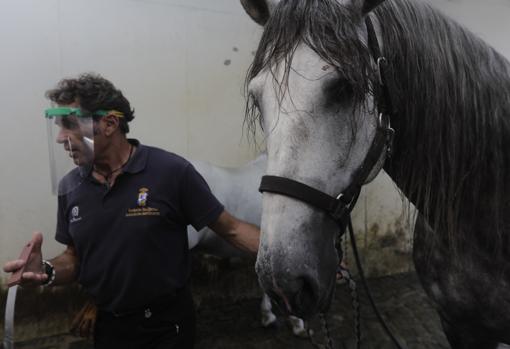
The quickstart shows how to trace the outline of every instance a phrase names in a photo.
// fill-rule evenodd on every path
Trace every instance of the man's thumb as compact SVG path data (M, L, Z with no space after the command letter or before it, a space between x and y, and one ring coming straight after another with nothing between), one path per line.
M36 231L33 234L31 242L33 243L33 251L38 251L40 253L43 240L43 236L41 232Z

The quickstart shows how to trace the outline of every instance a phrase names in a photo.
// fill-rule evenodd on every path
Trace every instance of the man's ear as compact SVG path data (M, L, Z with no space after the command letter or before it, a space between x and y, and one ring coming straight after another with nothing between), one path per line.
M106 136L109 136L113 134L119 128L120 124L119 118L113 115L105 115L102 120L105 126L104 132Z
M263 26L266 23L277 4L281 1L279 0L240 0L243 7L249 16L257 23Z

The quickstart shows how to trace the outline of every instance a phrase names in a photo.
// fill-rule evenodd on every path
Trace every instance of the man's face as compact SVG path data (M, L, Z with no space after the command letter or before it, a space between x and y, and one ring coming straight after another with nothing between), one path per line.
M68 115L70 116L55 117L55 123L58 127L58 131L56 141L58 144L62 144L64 148L77 166L81 166L92 163L94 159L94 140L92 121L90 118L85 118L74 115ZM59 107L79 108L78 103L73 103L69 105L63 105Z

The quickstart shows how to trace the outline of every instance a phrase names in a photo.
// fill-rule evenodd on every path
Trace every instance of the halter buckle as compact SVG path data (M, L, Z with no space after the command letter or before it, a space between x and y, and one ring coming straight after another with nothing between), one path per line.
M337 204L334 209L330 213L330 215L337 224L340 224L345 216L349 211L349 207L346 205L341 201L337 201Z
M386 143L386 151L388 156L390 156L392 155L393 147L393 143L395 132L393 128L389 127L388 127L386 131L387 133L386 138L387 136Z
M338 223L352 210L352 205L355 200L354 196L348 203L346 203L340 199L345 196L343 195L345 194L341 193L336 197L336 204L333 210L331 210L330 214L333 219Z
M391 121L389 115L385 113L380 112L382 113L379 113L378 122L378 127L383 129L386 135L386 151L389 156L391 156L393 143L394 136L395 132L393 128L391 126Z

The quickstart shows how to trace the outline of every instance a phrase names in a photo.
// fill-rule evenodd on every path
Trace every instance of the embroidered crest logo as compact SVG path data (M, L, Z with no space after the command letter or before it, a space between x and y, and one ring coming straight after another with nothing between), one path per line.
M79 221L83 218L79 216L79 208L78 206L74 206L71 210L71 216L70 223L74 223Z
M125 217L139 217L158 216L162 215L159 208L149 207L148 204L149 189L145 187L141 187L139 191L137 199L137 206L132 208L128 208Z
M148 191L150 191L146 188L140 188L139 191L137 202L138 206L143 207L147 206Z

